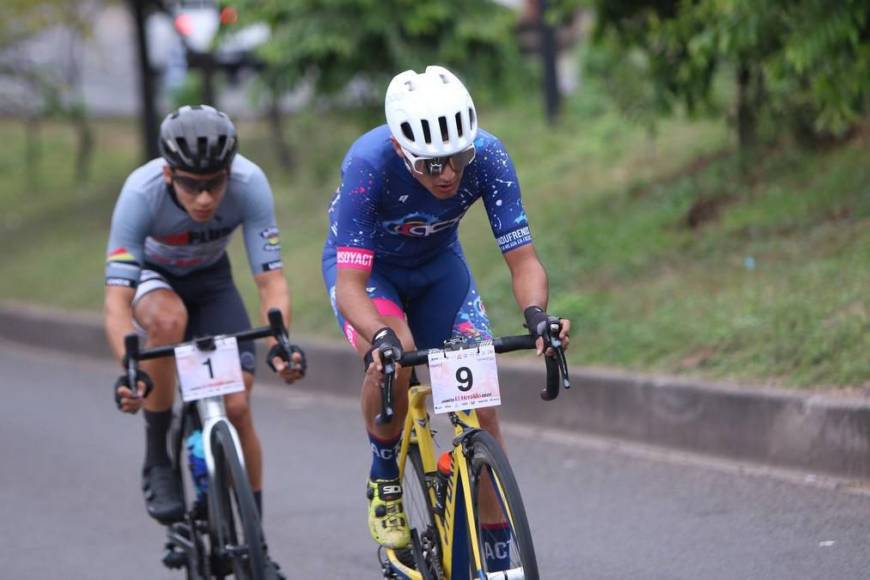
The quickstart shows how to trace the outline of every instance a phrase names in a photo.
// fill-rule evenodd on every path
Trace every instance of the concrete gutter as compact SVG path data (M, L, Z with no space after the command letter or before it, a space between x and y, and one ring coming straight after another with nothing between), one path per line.
M562 392L556 401L545 403L537 395L545 383L542 363L501 359L499 365L503 404L499 411L504 419L532 425L594 434L757 463L870 481L870 398L838 396L703 382L671 377L646 376L617 371L571 368L574 389ZM0 302L0 337L26 344L92 356L109 356L99 314L71 313L47 308ZM345 343L294 338L307 352L310 370L307 382L335 394L357 397L362 363ZM259 375L269 377L267 370Z

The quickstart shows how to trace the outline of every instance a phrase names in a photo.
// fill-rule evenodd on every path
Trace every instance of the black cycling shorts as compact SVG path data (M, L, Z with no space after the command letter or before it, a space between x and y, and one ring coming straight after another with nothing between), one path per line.
M187 311L188 321L184 340L188 341L199 336L236 333L251 328L250 320L240 295L233 281L230 263L225 253L218 262L211 266L184 276L173 276L153 264L146 263L142 271L133 302L134 306L144 296L153 290L166 289L173 291L180 297ZM253 374L256 366L256 352L254 340L239 341L240 363L243 370Z

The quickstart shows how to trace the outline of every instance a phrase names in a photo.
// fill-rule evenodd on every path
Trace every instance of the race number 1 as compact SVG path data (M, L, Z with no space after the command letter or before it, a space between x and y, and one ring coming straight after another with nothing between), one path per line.
M430 378L435 414L464 409L497 406L501 404L494 348L489 344L483 346L455 351L439 351L429 354Z
M184 402L193 401L207 397L223 395L243 391L244 386L237 342L233 336L229 338L219 338L215 340L215 350L201 351L191 344L179 346L175 350L176 364Z

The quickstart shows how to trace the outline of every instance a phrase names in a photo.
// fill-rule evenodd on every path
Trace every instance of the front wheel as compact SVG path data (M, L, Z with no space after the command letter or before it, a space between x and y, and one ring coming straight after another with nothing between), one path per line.
M420 558L425 564L425 569L419 570L424 580L431 578L442 578L440 555L441 550L438 534L432 514L432 506L427 483L427 476L424 471L420 449L417 444L412 442L409 446L402 482L403 492L403 503L409 526L417 531L420 543ZM416 558L411 561L417 565Z
M210 513L210 526L212 530L212 553L217 556L212 568L218 570L217 577L222 578L231 572L236 580L266 580L268 560L265 549L261 525L255 501L246 472L241 463L228 425L224 422L218 422L212 432L212 451L215 462L215 474L209 493L215 495L212 505L217 513Z
M481 571L499 578L523 578L527 580L539 580L539 573L529 525L519 489L504 451L494 437L486 431L479 431L471 435L467 443L469 450L468 465L471 483L472 507L476 529L471 532L476 535L480 549L479 558L472 557L472 576L476 576Z

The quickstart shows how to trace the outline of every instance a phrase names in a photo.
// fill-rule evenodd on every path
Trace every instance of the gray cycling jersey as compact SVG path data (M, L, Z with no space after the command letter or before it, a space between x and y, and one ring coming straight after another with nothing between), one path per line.
M201 223L194 221L172 196L163 178L164 161L160 158L153 160L134 171L125 182L114 210L107 252L106 284L133 287L137 286L142 267L147 264L176 276L182 276L215 264L224 254L233 231L241 224L251 272L255 274L281 268L280 247L274 211L272 193L265 175L257 165L240 155L235 156L225 196L212 219Z

